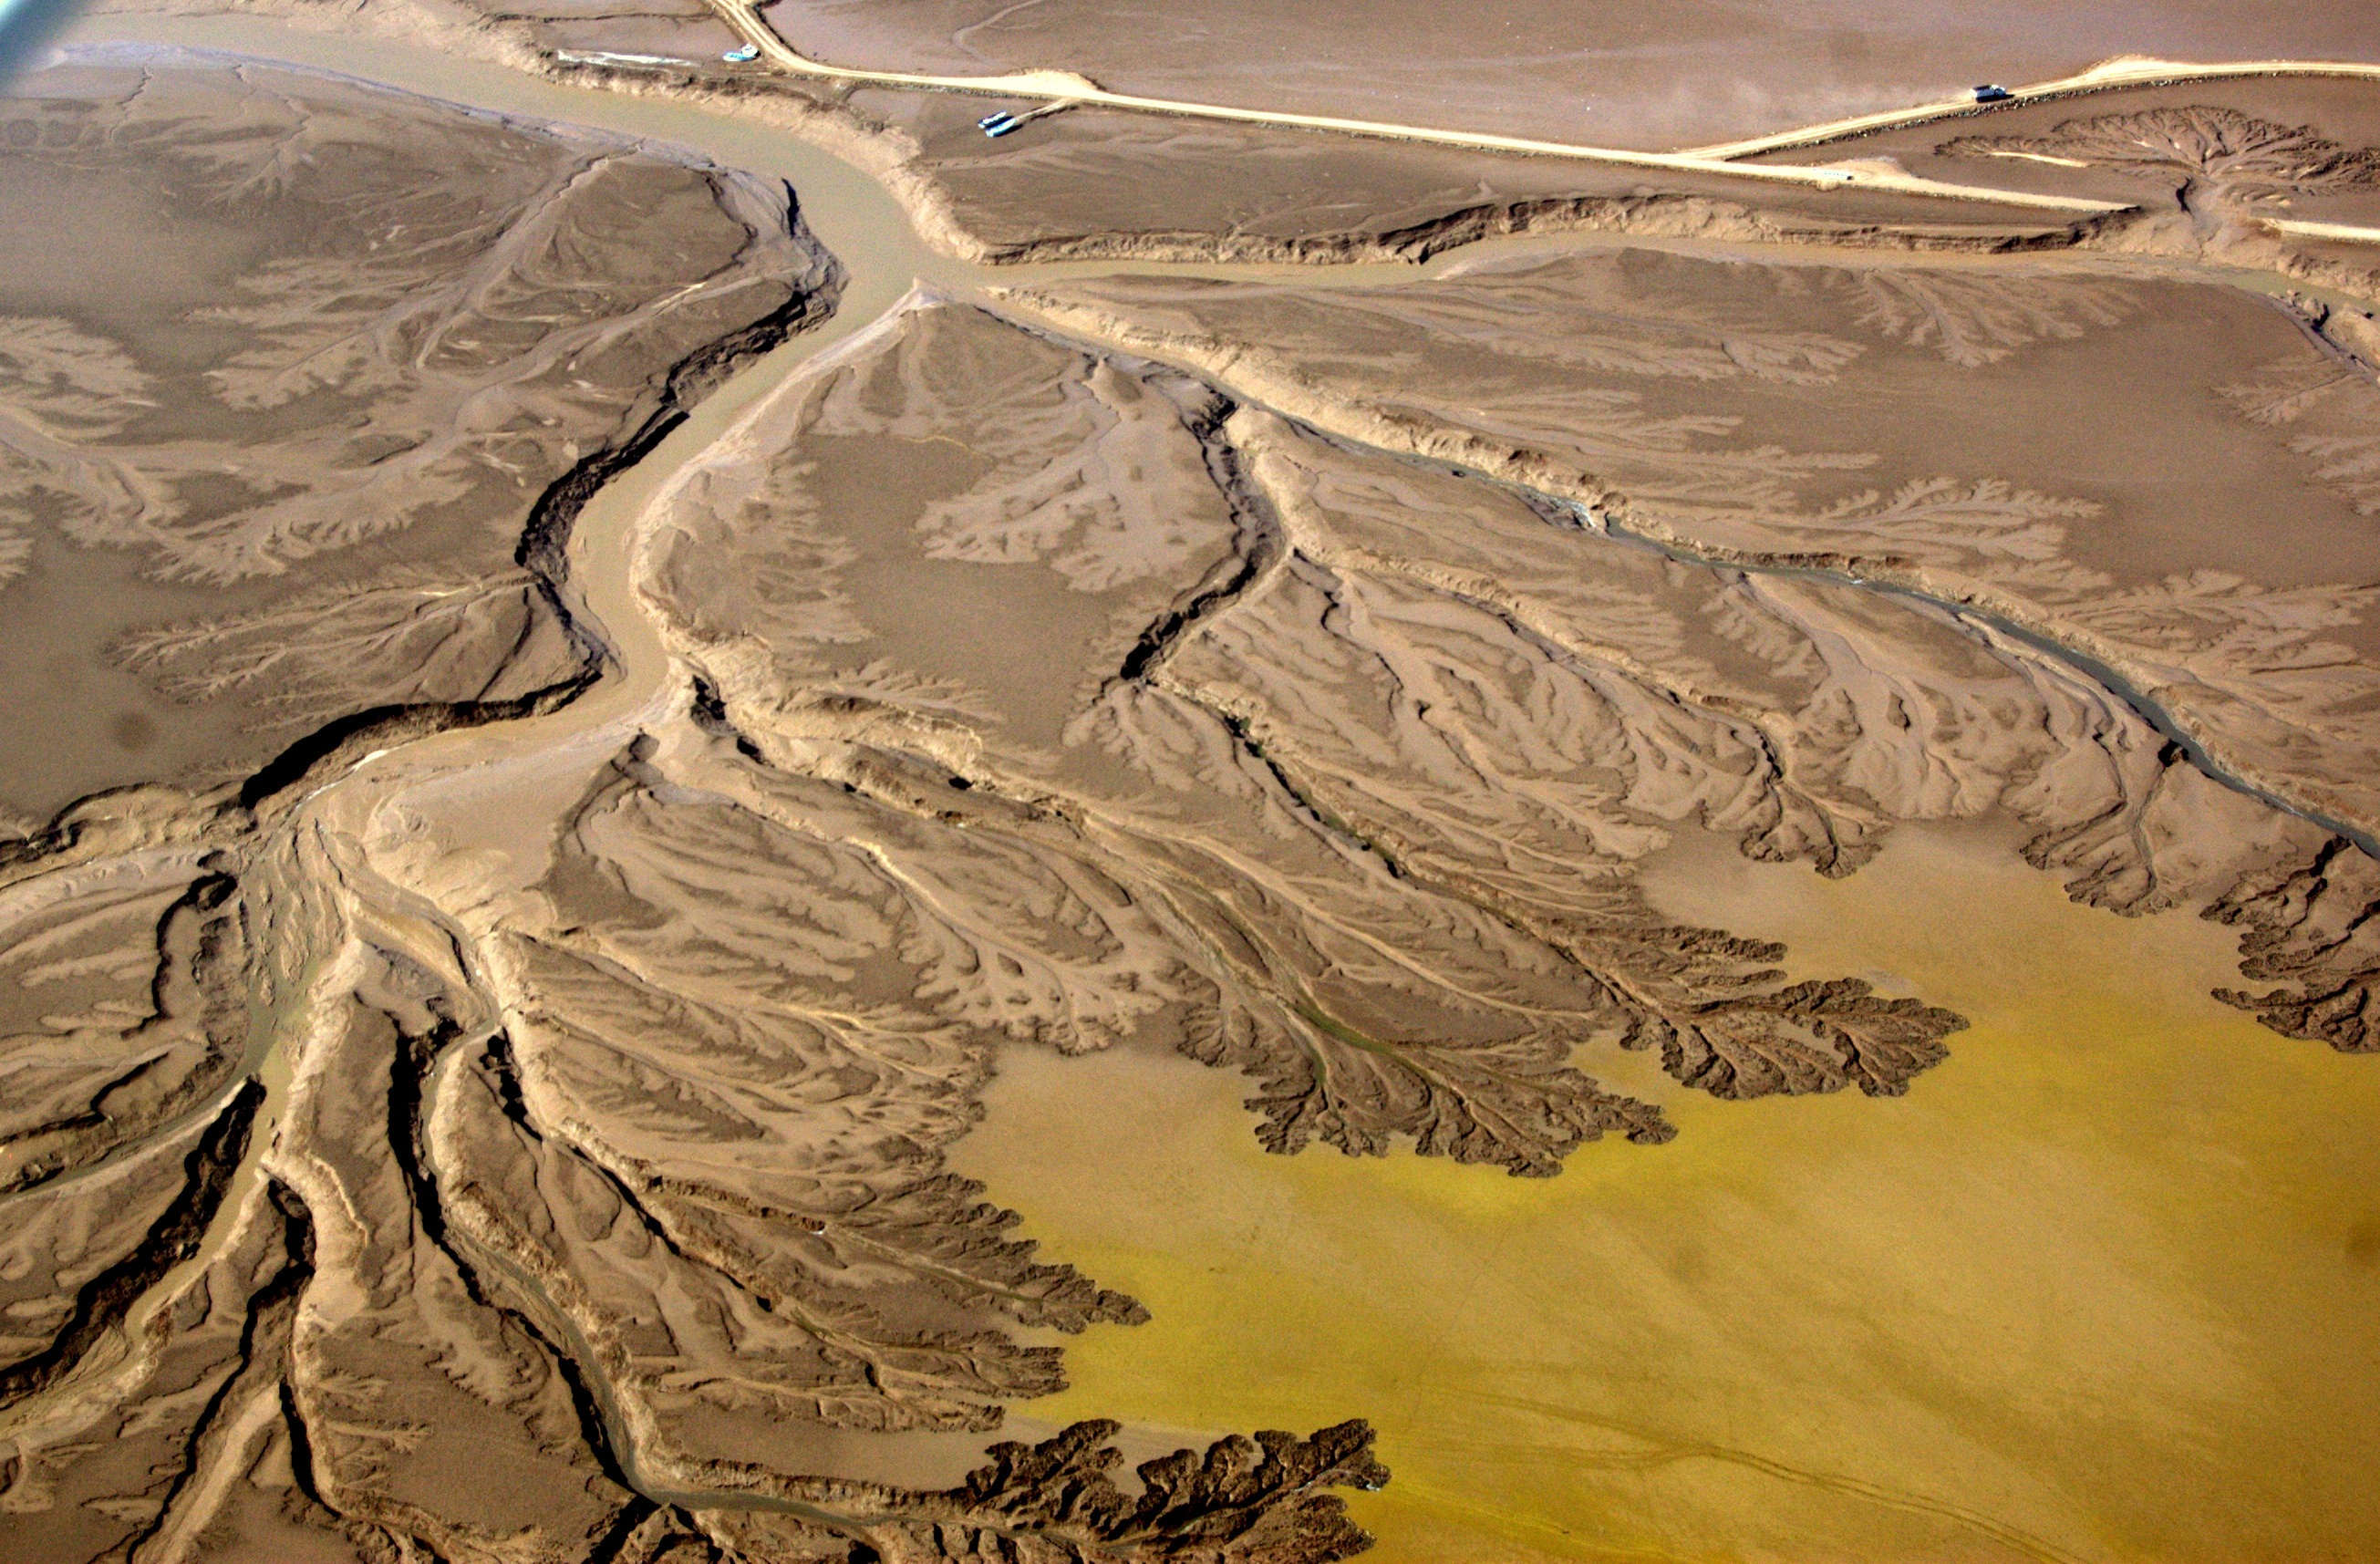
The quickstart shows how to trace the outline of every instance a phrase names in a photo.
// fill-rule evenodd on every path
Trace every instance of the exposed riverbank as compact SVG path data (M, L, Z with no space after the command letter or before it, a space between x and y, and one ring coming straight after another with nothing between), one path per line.
M2233 932L2171 914L2128 922L2069 903L2001 837L1897 830L1879 860L1846 882L1738 856L1703 802L1596 822L1540 851L1548 884L1607 873L1609 926L1632 938L1782 940L1792 974L1956 1009L1973 1028L1900 1074L1798 1101L1715 1102L1632 1054L1596 1072L1684 1132L1674 1146L1583 1146L1550 1182L1439 1158L1262 1155L1232 1072L1201 1072L1133 1032L1186 971L1169 938L1264 979L1378 957L1397 1000L1448 991L1429 940L1483 961L1476 1029L1616 1012L1560 1009L1587 960L1537 955L1524 891L1501 903L1316 791L1314 756L1263 746L1257 699L1208 710L1205 785L1291 846L1184 867L1199 829L1259 839L1102 775L1033 763L960 678L914 678L860 612L931 635L950 603L911 600L925 567L998 582L964 601L993 649L1031 641L1030 612L995 624L1041 544L972 524L933 484L1018 457L970 424L993 365L1064 359L1096 435L1076 488L1198 495L1214 514L1129 579L1192 605L1162 622L1105 611L1077 581L1044 624L1162 625L1114 685L1245 610L1212 685L1280 651L1245 628L1286 577L1366 567L1344 516L1290 514L1296 475L1357 455L1412 515L1580 539L1582 521L1467 463L1382 441L1186 358L1087 347L1021 308L951 329L984 357L933 359L936 300L1008 304L992 290L1138 272L1350 289L1448 276L1485 257L1631 239L1502 237L1431 260L1327 268L1090 261L983 267L947 255L851 152L668 99L569 87L433 51L238 18L103 18L70 43L244 52L505 115L666 142L791 187L804 224L844 270L835 311L738 370L587 503L558 546L555 590L601 655L602 676L552 709L330 755L259 795L242 872L289 969L242 1067L266 1088L249 1150L204 1240L123 1316L132 1368L195 1280L255 1235L278 1182L316 1211L305 1260L334 1278L370 1244L429 1237L558 1364L597 1477L657 1506L861 1532L948 1519L856 1488L824 1504L799 1439L747 1460L772 1382L686 1412L702 1369L653 1365L714 1328L739 1373L750 1341L832 1342L835 1371L876 1350L868 1301L806 1315L805 1267L904 1276L887 1361L900 1371L962 1335L932 1312L951 1295L990 1297L964 1368L892 1398L875 1359L825 1438L876 1419L940 1442L888 1484L972 1461L1004 1399L1028 1437L1078 1416L1116 1415L1135 1455L1232 1430L1375 1418L1396 1484L1356 1501L1390 1559L1959 1556L2066 1560L2361 1552L2380 1537L2380 1508L2355 1500L2380 1415L2372 1064L2275 1035L2206 996L2238 978ZM1790 566L1767 574L1918 618L1962 654L2013 636L2098 687L2223 786L2335 827L2228 770L2099 659L1852 571ZM664 532L748 545L755 617L706 642L661 600L650 544ZM757 1177L866 1143L900 1200L963 1207L930 1243L851 1220L878 1197L812 1208ZM1329 1014L1325 970L1285 979L1316 1051L1341 1043L1391 1069L1436 1044ZM1005 1260L1001 1216L937 1182L945 1142L1072 1271ZM850 487L805 510L820 386L875 381L839 408ZM1666 564L1609 534L1585 542L1717 593L1738 564L1678 547ZM829 615L769 621L865 543L876 552ZM1656 927L1622 892L1638 862L1576 841L1657 842L1670 827L1694 843L1643 861ZM941 1016L918 1000L929 962L990 986ZM1079 667L1013 677L1050 732ZM1350 885L1309 952L1278 910ZM797 667L817 687L698 680L701 655L732 671ZM1485 600L1473 577L1432 564L1447 621ZM768 552L831 511L822 566ZM1016 1340L1065 1350L1075 1388L1039 1400L1054 1355L1002 1357ZM1428 511L1423 477L1519 513ZM1410 948L1366 924L1362 894L1414 913ZM799 658L874 638L888 656L856 672ZM355 995L385 983L384 1037L350 1022ZM1212 1017L1229 985L1212 981L1161 1020ZM1196 715L1198 673L1141 689ZM1113 1037L1107 1057L1057 1061L1037 1045ZM1737 751L1684 739L1680 774ZM1070 1033L1077 1003L1130 1019ZM1499 988L1528 954L1544 990ZM932 473L903 440L961 453ZM949 400L899 402L941 372ZM1337 600L1281 620L1338 624Z

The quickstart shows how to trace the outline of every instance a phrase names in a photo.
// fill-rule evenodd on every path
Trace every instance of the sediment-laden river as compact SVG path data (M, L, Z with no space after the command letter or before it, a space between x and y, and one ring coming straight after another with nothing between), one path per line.
M1124 1419L1135 1441L1369 1417L1395 1482L1355 1503L1388 1560L1799 1557L2094 1559L2357 1557L2380 1535L2368 1474L2380 1441L2380 1076L2366 1061L2273 1035L2205 996L2235 976L2231 934L2175 914L2127 920L2073 905L1999 843L1955 834L1898 837L1877 863L1844 882L1731 857L1679 858L1656 876L1656 903L1678 918L1787 942L1797 972L1861 975L1970 1017L1952 1057L1906 1097L1714 1102L1644 1068L1601 1074L1665 1109L1683 1133L1662 1147L1601 1141L1546 1182L1397 1152L1381 1160L1259 1152L1236 1077L1122 1054L1081 1061L1014 1049L958 1159L1059 1258L1142 1300L1154 1320L1065 1340L1072 1389L1023 1409L1027 1425L1095 1415ZM323 833L358 841L390 813L553 812L675 696L672 660L631 578L643 527L673 481L782 387L923 286L954 292L1145 268L1111 264L980 269L933 252L870 176L784 132L657 98L575 90L421 49L235 19L104 18L69 41L216 49L329 70L481 109L665 140L793 184L805 221L848 273L836 314L743 370L584 511L570 542L569 591L611 653L607 677L557 712L411 741L360 764L302 805ZM263 1061L268 1123L290 1100L294 1015ZM1383 265L1281 273L1351 286L1415 278L1422 269ZM1261 267L1166 267L1169 273L1264 279ZM386 915L436 922L392 884Z

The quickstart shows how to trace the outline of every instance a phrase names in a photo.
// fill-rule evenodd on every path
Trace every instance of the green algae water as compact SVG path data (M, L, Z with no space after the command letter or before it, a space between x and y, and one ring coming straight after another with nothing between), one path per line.
M1673 915L1790 941L1797 973L1858 976L1960 1009L1974 1024L1905 1097L1718 1102L1668 1084L1646 1061L1588 1052L1589 1071L1665 1104L1682 1132L1670 1146L1590 1145L1547 1182L1415 1157L1268 1156L1255 1145L1242 1081L1170 1059L1012 1057L959 1160L1061 1257L1147 1303L1152 1324L1099 1328L1069 1346L1070 1390L1025 1409L1037 1421L1106 1414L1182 1437L1369 1417L1394 1482L1351 1502L1390 1561L1589 1559L2306 1559L2380 1557L2380 1063L2273 1035L2207 994L2236 978L2229 931L2181 914L2131 920L2073 905L1997 840L1907 833L1849 881L1713 855L1665 868L1657 898Z

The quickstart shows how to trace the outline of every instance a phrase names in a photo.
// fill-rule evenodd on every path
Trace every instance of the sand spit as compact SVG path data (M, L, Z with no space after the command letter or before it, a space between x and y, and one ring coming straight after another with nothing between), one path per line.
M1894 1116L1939 1080L1969 1012L1852 954L1812 968L1773 940L1663 910L1662 868L1699 853L1853 876L1912 825L1996 821L2076 900L2126 914L2187 909L2240 928L2243 1006L2276 1030L2371 1052L2380 739L2372 727L2374 326L2353 263L2272 226L2279 210L2353 227L2373 158L2320 115L2211 102L1962 127L1928 154L2109 215L2069 224L1862 190L1856 207L1725 198L1725 172L1647 163L1645 188L1474 183L1454 157L1280 163L1283 186L1360 167L1363 187L1250 225L1222 205L1122 233L1049 191L1109 133L1085 114L1036 124L1062 150L962 188L954 155L869 127L942 115L702 72L573 71L568 78L799 125L885 177L943 249L1011 261L918 287L865 248L831 259L782 185L661 147L262 67L143 58L55 72L1 153L103 192L163 166L243 222L174 229L204 297L109 293L0 312L31 584L50 546L119 549L208 605L108 631L115 671L251 726L202 788L161 764L0 850L6 1072L0 1497L26 1557L1328 1562L1370 1542L1338 1493L1388 1481L1353 1403L1252 1437L1036 1417L1065 1388L1065 1340L1148 1320L1145 1303L1033 1243L955 1161L1005 1065L1102 1052L1158 1080L1186 1060L1232 1075L1237 1143L1366 1170L1551 1175L1606 1152L1651 1168L1704 1112ZM360 21L554 75L546 48L701 58L710 13L575 11L510 21L409 3ZM1636 230L1643 241L1485 247L1412 270L1096 273L1085 254L1415 257L1484 233ZM1136 144L1098 166L1201 185L1217 150ZM1006 188L1028 210L997 245L968 225ZM158 191L132 188L115 232L160 227Z

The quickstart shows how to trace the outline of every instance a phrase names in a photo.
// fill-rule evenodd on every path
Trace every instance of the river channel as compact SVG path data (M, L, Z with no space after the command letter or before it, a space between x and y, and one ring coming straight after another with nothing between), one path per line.
M1973 833L1908 834L1849 882L1732 858L1678 860L1656 877L1665 911L1790 944L1797 970L1854 974L1956 1007L1977 1023L1908 1098L1719 1103L1675 1089L1641 1058L1589 1063L1612 1085L1661 1102L1683 1132L1671 1146L1590 1146L1558 1181L1530 1182L1401 1153L1380 1161L1258 1152L1235 1079L1172 1061L1017 1055L957 1159L1060 1257L1146 1301L1155 1321L1068 1342L1073 1389L1024 1410L1031 1425L1092 1414L1126 1420L1138 1441L1371 1417L1396 1481L1356 1503L1389 1560L1821 1558L2099 1559L2371 1557L2380 1553L2380 1069L2260 1028L2204 996L2233 976L2227 932L2175 915L2125 921L2067 903L2053 881ZM662 99L565 87L428 49L252 18L95 18L68 44L209 49L338 73L475 108L673 143L793 185L806 223L848 272L836 316L747 368L584 511L572 540L570 590L612 652L610 676L551 715L425 738L361 763L303 806L352 835L403 795L562 797L674 695L669 658L630 583L639 525L670 482L786 380L923 286L953 292L1133 270L1358 286L1415 280L1477 257L1324 269L1089 263L982 268L934 251L873 176L784 130ZM260 1064L275 1114L292 1093L294 1021Z

